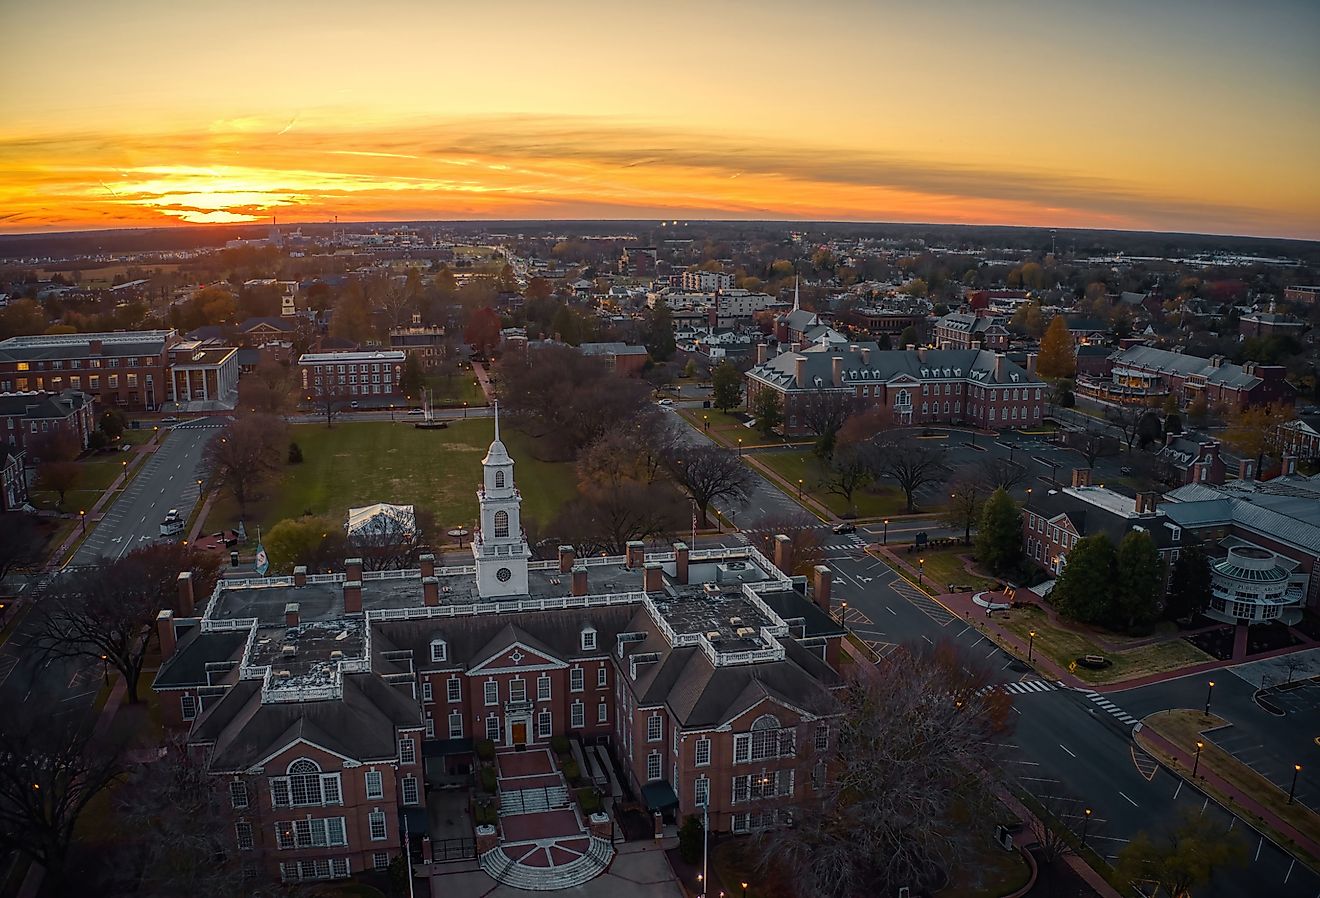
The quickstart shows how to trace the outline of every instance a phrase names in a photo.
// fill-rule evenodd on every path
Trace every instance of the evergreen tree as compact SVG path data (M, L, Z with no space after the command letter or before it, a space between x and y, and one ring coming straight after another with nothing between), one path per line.
M724 360L715 369L712 376L713 396L714 405L722 411L726 412L742 403L742 376L739 372L728 360Z
M1170 588L1165 607L1165 615L1171 619L1186 618L1205 609L1209 601L1212 582L1209 559L1201 547L1194 545L1181 551L1173 566L1170 578Z
M1047 378L1070 378L1076 375L1076 352L1063 315L1059 314L1052 319L1041 340L1039 357L1037 361L1037 370L1040 376Z
M419 358L413 352L406 355L403 371L400 378L399 387L406 396L418 396L425 385L424 372Z
M1067 617L1086 623L1101 623L1113 617L1116 556L1114 547L1107 535L1102 533L1079 540L1068 555L1064 569L1049 596L1049 600Z
M1160 592L1163 580L1163 565L1153 541L1146 531L1131 530L1125 535L1117 550L1116 557L1117 579L1113 600L1114 623L1130 631L1153 621L1158 617Z
M779 395L776 391L768 389L762 389L757 392L752 401L750 412L756 420L757 426L763 436L767 437L771 436L775 428L783 424L783 406Z
M1004 576L1016 569L1023 556L1023 542L1021 516L1018 506L1005 490L1001 488L996 490L986 502L982 511L976 539L976 558L998 576Z

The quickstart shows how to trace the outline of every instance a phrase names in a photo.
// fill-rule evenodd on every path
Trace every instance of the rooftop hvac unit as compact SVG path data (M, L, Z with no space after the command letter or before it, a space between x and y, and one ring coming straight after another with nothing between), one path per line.
M286 657L296 655L297 651L297 646L293 644L284 644L281 648L282 655Z
M292 676L291 671L286 669L276 670L275 674L276 678L281 679L287 679Z
M730 624L736 627L741 627L743 623L742 617L735 616L730 618Z
M344 653L339 650L333 650L330 654L330 660L338 660L344 658Z
M721 636L720 631L716 630L712 630L705 633L706 637L709 641L714 642L718 640Z
M736 632L739 638L748 638L754 636L756 632L755 628L745 627L739 627Z

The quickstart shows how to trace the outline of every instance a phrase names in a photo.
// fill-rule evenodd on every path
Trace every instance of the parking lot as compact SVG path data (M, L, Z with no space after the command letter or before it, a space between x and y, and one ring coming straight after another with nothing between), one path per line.
M1283 711L1285 720L1291 723L1290 732L1296 734L1285 740L1270 737L1253 728L1230 726L1206 733L1207 738L1259 773L1286 793L1292 787L1293 775L1298 772L1294 801L1314 810L1320 809L1320 747L1315 740L1320 737L1320 682L1312 680L1289 689L1269 692L1266 700ZM1300 772L1295 771L1295 764L1303 766Z

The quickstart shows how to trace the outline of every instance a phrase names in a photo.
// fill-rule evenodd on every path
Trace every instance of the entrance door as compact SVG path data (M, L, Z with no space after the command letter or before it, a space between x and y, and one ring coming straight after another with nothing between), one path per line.
M514 745L525 745L527 742L527 723L523 721L511 723L511 738Z

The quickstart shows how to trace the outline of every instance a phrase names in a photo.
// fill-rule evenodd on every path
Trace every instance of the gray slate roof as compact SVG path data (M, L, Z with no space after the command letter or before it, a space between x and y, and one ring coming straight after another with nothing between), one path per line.
M1172 532L1165 524L1168 518L1163 507L1157 514L1130 517L1115 512L1097 502L1088 501L1068 489L1035 491L1026 505L1027 510L1050 520L1064 513L1082 538L1104 533L1116 547L1128 532L1139 526L1149 533L1157 549L1173 548ZM1115 495L1099 487L1091 487L1084 491L1095 490L1098 498Z
M1168 492L1161 509L1180 525L1193 528L1232 523L1254 532L1288 543L1314 555L1320 555L1320 478L1292 475L1265 481L1234 481L1221 485L1189 484Z
M1244 389L1248 389L1263 381L1260 377L1247 374L1242 366L1225 361L1217 367L1212 366L1209 359L1142 345L1137 345L1117 352L1111 357L1116 365L1120 364L1156 372L1182 376L1201 375L1209 383Z
M786 352L748 371L749 376L783 389L797 389L794 382L796 357L806 358L807 389L814 389L817 378L821 388L833 388L832 357L842 356L845 384L888 383L905 374L916 381L961 380L984 384L995 383L994 375L996 352L976 349L930 349L921 351L897 350L880 350L875 342L867 342L833 347L811 346L798 353ZM1031 376L1020 366L1005 358L999 383L1043 386L1043 382ZM869 350L869 361L862 363L862 349Z

